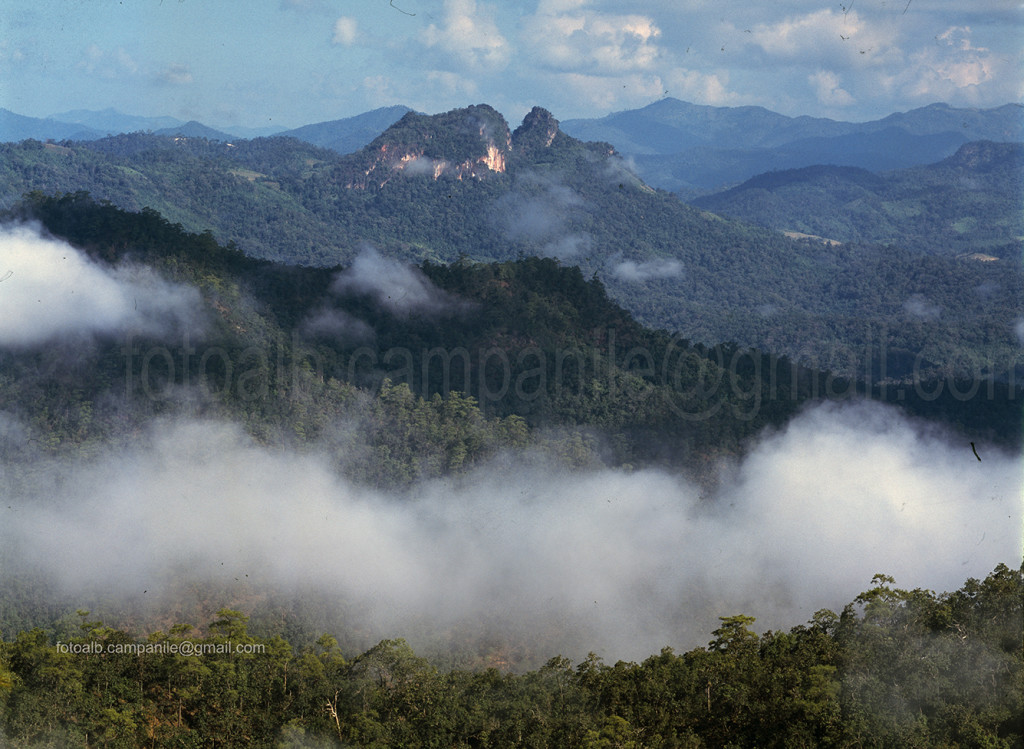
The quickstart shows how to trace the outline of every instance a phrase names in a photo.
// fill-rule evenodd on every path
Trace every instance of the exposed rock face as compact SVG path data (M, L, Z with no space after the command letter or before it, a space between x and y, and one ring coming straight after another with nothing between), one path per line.
M482 180L508 171L510 158L527 162L547 149L570 143L572 139L560 131L558 122L549 111L538 106L532 109L513 134L503 116L488 105L476 105L436 115L425 115L409 112L361 151L351 156L339 171L338 183L348 188L365 189L372 186L380 188L399 175L461 180ZM614 155L614 149L608 144L585 144L588 150L603 156Z
M502 173L506 172L506 153L511 150L511 139L510 137L504 151L492 143L488 145L487 152L484 157L479 160L488 167L491 171Z
M512 147L512 137L507 124L500 114L487 105L479 105L432 116L409 113L367 147L361 154L362 173L352 175L346 186L352 188L365 188L372 184L381 187L398 174L429 175L435 180L445 177L457 179L485 179L489 174L505 172Z
M536 105L526 116L521 124L512 135L512 145L517 155L550 147L559 133L559 124L549 111Z

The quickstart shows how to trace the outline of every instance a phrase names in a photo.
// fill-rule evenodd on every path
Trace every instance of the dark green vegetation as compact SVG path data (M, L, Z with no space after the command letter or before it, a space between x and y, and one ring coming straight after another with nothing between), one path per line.
M998 251L1008 262L993 264L897 244L825 246L816 241L791 241L775 232L728 220L686 205L667 193L653 191L628 172L605 144L585 144L565 135L548 113L536 109L513 134L495 110L482 105L431 117L409 113L360 152L345 156L283 137L228 143L133 134L84 143L45 144L31 141L0 146L0 201L10 206L27 190L87 192L133 212L149 206L190 231L205 231L255 257L326 267L349 263L367 241L387 256L414 262L507 261L523 255L555 256L602 280L610 296L646 325L671 331L707 346L725 340L797 359L803 364L862 379L909 383L935 377L1021 378L1014 324L1022 315L1022 268L1008 257L1019 244L1012 219L992 221L1015 196L1001 191L977 211L953 211L966 220L954 224L955 246L970 256L975 236L982 252ZM936 185L911 202L893 203L888 217L903 235L946 236L951 231L940 214L920 206L947 206L967 194ZM956 174L963 180L985 180L984 163L961 163Z
M814 393L853 393L848 383L754 352L731 347L708 350L642 327L607 299L602 284L550 259L533 258L494 264L423 265L423 280L436 286L443 304L436 309L391 309L367 290L331 291L340 269L302 268L248 258L235 249L218 246L210 234L190 235L149 209L134 215L79 194L53 198L37 195L19 209L104 264L145 263L172 280L193 285L201 291L209 329L201 340L106 339L71 355L60 346L0 352L0 409L24 419L38 443L58 452L85 450L184 406L177 388L202 383L202 412L239 419L261 441L317 442L342 418L356 420L367 451L344 465L349 477L380 486L405 485L418 478L459 472L502 448L541 444L571 464L699 460L704 463L722 451L735 453L743 439L769 423L780 423ZM612 437L602 446L588 433L595 428ZM111 398L122 405L115 410L99 407ZM665 439L673 445L671 456L662 454ZM225 352L205 359L203 351Z
M645 328L608 299L601 283L551 259L533 258L487 264L461 260L451 265L423 264L421 279L436 295L419 306L396 308L340 268L302 268L248 258L236 249L220 247L209 233L190 235L149 209L137 215L94 203L85 193L52 198L37 194L18 210L105 264L145 263L171 280L199 288L209 328L199 340L101 339L80 352L53 346L0 352L0 409L21 418L32 430L31 438L55 451L83 451L190 403L178 388L202 384L201 412L239 420L260 441L318 442L340 418L355 419L367 447L360 460L348 460L344 469L351 478L381 486L406 485L414 479L462 471L506 446L542 445L571 464L669 464L698 471L720 454L738 455L745 440L769 425L781 425L807 400L868 395L950 424L976 439L991 439L1013 446L1020 440L1019 391L997 382L933 381L912 388L872 387L799 366L791 360L731 344L709 347ZM396 265L375 269L382 276L413 272ZM122 405L114 410L99 407L112 398ZM599 429L605 440L588 436Z
M641 662L605 663L593 656L576 665L558 656L533 672L510 673L497 668L439 670L400 640L386 640L360 654L344 653L326 633L313 645L296 649L284 637L251 635L243 613L225 609L201 631L183 623L142 637L104 625L84 611L49 628L22 632L0 646L0 719L8 747L100 746L119 747L279 746L444 747L921 747L1024 747L1024 655L1022 641L1023 574L1000 565L984 580L971 579L951 594L899 589L882 574L840 614L822 609L807 624L758 636L750 628L753 616L724 616L708 646L677 655L669 648Z
M138 263L199 290L206 331L190 341L107 333L88 340L0 351L0 411L26 426L25 439L3 439L3 491L36 481L34 457L77 458L138 437L154 416L218 416L241 423L259 442L334 452L337 470L364 486L407 487L420 478L457 475L508 448L531 448L566 466L662 464L703 478L717 458L740 455L750 438L815 398L851 396L868 388L737 344L708 347L642 326L607 298L602 280L549 258L528 257L530 248L564 248L568 236L580 252L593 250L596 196L630 195L599 204L627 224L639 205L652 220L639 231L669 231L660 215L694 220L677 231L703 231L692 244L707 268L740 275L748 291L707 285L702 313L741 304L745 294L764 293L771 264L820 257L821 248L699 214L621 174L611 183L594 180L610 163L602 146L583 146L559 133L541 111L516 133L502 173L481 162L480 143L501 146L490 111L475 110L448 118L445 137L434 139L430 119L410 114L385 142L344 162L288 140L295 160L280 165L278 188L244 171L231 180L276 194L292 168L323 169L335 187L318 198L364 206L382 248L423 262L418 273L346 246L346 259L303 267L253 258L210 231L195 235L150 207L134 214L76 192L56 196L34 193L13 212L80 247L105 268ZM6 586L0 598L0 707L6 741L17 746L165 746L346 744L360 746L1021 746L1021 574L1001 567L951 594L898 590L882 576L840 615L821 611L807 626L756 636L749 615L725 616L707 648L610 666L593 657L576 666L561 657L526 673L505 673L501 648L470 663L452 654L444 670L394 639L367 650L339 647L352 633L333 629L316 644L285 614L256 626L229 609L193 635L184 615L152 628L109 627L42 602L30 576ZM1019 444L1019 393L998 380L927 380L903 391L881 357L870 394L950 424L966 436ZM197 179L174 195L198 215L219 192L202 190L204 175L234 184L210 164L247 170L215 144L134 136L105 143L144 164L163 152L168 173ZM419 198L445 205L446 192L491 210L478 243L502 248L499 263L469 253L438 263L460 245L444 236L473 238L472 213L415 214ZM935 278L888 279L894 301L942 282ZM386 155L391 145L417 148L424 174L394 172L408 150ZM188 658L169 646L188 640L222 650ZM252 141L247 159L272 158L278 141ZM42 164L64 146L19 145ZM376 287L359 274L360 263L375 263L373 277L400 283ZM534 218L529 230L499 223L506 214ZM650 304L661 277L636 294L636 305ZM372 166L388 179L350 188ZM568 223L552 226L542 208L553 203ZM748 245L714 244L722 237L752 237ZM870 250L845 248L835 256L854 260ZM403 224L400 199L417 219ZM801 335L834 335L824 324ZM187 149L194 173L176 161ZM150 652L126 648L140 637Z
M1020 264L1024 229L1021 201L1024 194L1024 146L1016 143L973 142L961 147L954 156L932 165L876 174L852 167L819 166L761 175L727 191L693 200L693 204L724 215L783 231L796 231L846 243L885 243L925 254L988 256L1015 266Z

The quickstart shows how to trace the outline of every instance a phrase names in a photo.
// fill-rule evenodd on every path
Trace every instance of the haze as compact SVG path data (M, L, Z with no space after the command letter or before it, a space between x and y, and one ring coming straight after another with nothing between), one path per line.
M689 648L704 645L720 614L745 613L758 617L759 629L792 627L822 608L841 609L881 571L903 586L950 590L1020 556L1020 461L991 447L957 444L874 403L810 408L780 433L767 437L740 464L726 467L714 495L702 497L699 488L660 470L567 472L526 456L506 456L457 480L428 482L396 496L353 485L333 474L323 453L256 446L235 424L190 418L155 422L125 451L106 449L90 459L56 463L22 447L24 430L7 416L0 446L10 460L0 543L21 563L43 569L71 592L98 590L135 600L190 581L243 579L251 585L289 594L301 590L346 602L353 626L369 643L426 627L438 633L458 625L485 623L517 642L537 638L576 658L591 650L609 658L639 659L664 647Z
M591 117L643 106L666 96L714 106L760 105L789 116L808 115L861 122L939 101L962 107L991 107L1021 100L1022 7L1002 0L903 2L876 0L826 4L796 0L772 3L671 1L540 0L522 5L471 0L414 0L338 5L318 0L265 0L244 4L204 2L74 3L47 0L8 8L0 22L1 107L35 117L112 107L128 114L199 120L210 126L283 129L350 116L382 106L399 104L434 113L485 101L517 121L536 103L564 118Z

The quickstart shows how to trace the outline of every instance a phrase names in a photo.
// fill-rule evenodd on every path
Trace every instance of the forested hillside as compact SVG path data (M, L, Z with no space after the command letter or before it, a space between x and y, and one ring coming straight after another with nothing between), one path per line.
M605 663L594 655L578 664L557 656L538 669L515 674L499 668L440 670L400 639L385 640L363 653L345 653L327 633L314 644L297 648L284 637L254 635L241 612L226 609L199 631L183 623L142 637L91 618L88 611L62 625L55 644L42 629L19 633L14 641L0 643L0 725L11 748L72 745L122 747L153 746L297 747L304 746L421 747L582 747L986 746L1017 747L1024 744L1021 632L1022 573L1000 565L984 580L970 579L958 590L942 594L894 587L894 580L881 575L839 614L821 609L805 624L756 636L752 616L723 616L707 647L676 654L670 647L640 662Z
M645 324L708 346L726 340L798 359L803 364L863 379L910 382L917 376L1008 378L1018 349L1014 328L1024 296L1021 268L920 252L918 245L884 244L826 246L817 241L798 241L684 205L672 195L651 190L627 170L605 144L584 144L563 134L550 114L537 109L513 135L499 113L484 105L431 117L410 113L363 150L345 157L292 139L273 138L227 143L137 134L86 142L3 144L0 162L4 203L11 206L26 190L86 192L135 212L147 206L191 231L205 231L251 256L324 267L351 262L366 242L386 256L413 262L504 261L527 255L555 257L601 279L610 296ZM961 254L1010 253L1016 238L999 239L1014 226L1012 217L978 228L983 216L968 212L954 227ZM904 236L949 232L912 205L927 205L946 188L937 185L913 204L893 204L890 219Z
M106 264L139 263L200 290L207 321L204 341L227 352L227 362L215 361L201 373L220 407L250 423L258 436L285 430L313 440L338 411L354 406L356 389L386 394L385 381L410 388L408 406L456 391L475 399L470 410L494 421L495 436L473 443L485 455L527 426L596 427L620 435L615 462L656 460L664 438L705 456L738 450L744 438L795 413L805 399L865 394L958 426L983 437L1016 444L1019 419L1005 404L1018 395L1016 387L988 380L922 380L913 387L866 387L855 380L801 367L793 360L731 343L710 347L642 326L608 299L602 283L552 259L532 258L485 264L463 259L450 265L426 263L417 271L368 250L346 269L298 267L249 258L235 248L219 246L210 233L190 234L149 209L137 215L94 202L84 193L51 198L38 194L17 210ZM115 429L94 406L104 389L137 393L140 420L170 404L141 395L200 379L201 360L175 351L166 370L125 367L125 355L113 342L92 353L92 365L78 368L80 379L62 384L52 378L61 352L3 352L7 377L2 407L28 415L49 444L78 443L108 437ZM391 456L409 472L413 463L435 464L417 453L410 442ZM381 471L380 481L396 480L373 455L359 471ZM142 352L166 342L139 336L135 346ZM229 369L246 362L256 374L248 381ZM422 437L412 439L429 452L447 443ZM302 400L275 397L301 384ZM961 398L957 393L990 390L987 398ZM389 429L382 424L370 431L384 439ZM326 386L311 389L311 376Z
M1019 202L1024 190L1024 145L978 141L963 145L956 154L936 164L876 174L851 167L820 166L763 174L725 192L694 199L691 204L737 219L783 231L799 232L842 242L890 244L924 254L945 255L975 255L979 259L994 258L1014 266L1020 266L1024 225Z
M142 420L173 405L146 394L201 380L219 408L251 424L257 437L286 430L311 441L339 414L358 405L357 391L379 394L376 408L421 408L421 417L411 420L428 431L441 427L427 423L447 412L435 398L467 399L456 409L472 423L474 450L525 440L528 426L590 427L674 435L707 451L736 449L743 436L794 411L811 390L821 391L826 375L783 362L775 367L778 395L772 398L751 365L763 355L755 351L734 353L744 366L731 375L726 371L734 352L711 351L642 327L607 299L601 283L551 259L531 258L488 265L470 261L412 269L371 252L360 256L348 269L296 267L248 258L236 249L220 247L209 234L190 235L152 210L133 215L78 194L54 198L37 195L17 213L40 220L49 231L74 243L104 264L141 263L201 291L205 320L204 343L227 353L207 367L197 356L186 360L176 348L167 363L142 372L143 353L126 367L122 342L110 342L91 353L91 366L82 366L74 383L53 378L62 352L4 351L6 378L3 409L26 415L54 448L108 437L116 431L93 406L107 389L138 396L117 419ZM363 470L378 470L380 482L402 481L416 463L440 473L453 466L426 455L447 443L412 433L407 444L388 446L390 460L368 455ZM132 344L142 353L165 341L139 336ZM392 439L394 423L369 428L383 439ZM469 464L479 455L462 444L452 446ZM231 371L231 364L252 364L251 379ZM487 423L497 431L492 439L479 430ZM283 394L301 385L299 401ZM744 408L752 413L747 421L734 418ZM451 428L469 428L456 419Z
M1003 519L1007 448L1019 449L1021 393L996 380L923 380L910 389L883 382L873 388L764 352L728 344L709 347L643 326L609 299L602 282L550 257L405 265L367 247L343 266L305 267L258 259L169 221L153 209L131 213L81 193L30 196L7 216L0 329L0 493L7 503L0 539L0 725L10 745L459 746L705 746L1021 744L1021 574L1004 565L950 593L899 589L883 575L839 613L821 609L807 624L756 633L754 621L777 620L778 611L721 609L708 646L607 664L595 656L575 662L556 653L615 644L635 650L691 626L754 569L774 608L791 597L836 598L830 587L775 577L780 557L745 557L750 540L777 522L801 535L828 534L838 511L916 535L917 524L897 526L908 505L961 531L968 516ZM826 477L792 508L785 490L751 525L727 566L716 560L737 519L735 501L773 495L757 466L784 464L774 432L808 452L809 406L827 401L889 401L913 419L902 427L883 411L849 412L876 424L850 440L882 466L889 448L931 433L917 461L939 450L959 476L976 467L986 495L969 504L952 474L939 476L940 491L903 491L916 469L898 460L893 499L858 512L866 488L836 499ZM885 554L850 521L829 544L851 535L856 556ZM829 436L811 470L827 476L835 438ZM436 157L457 161L467 154L452 149ZM722 471L754 455L737 475ZM844 447L838 465L858 458ZM802 575L823 566L804 561Z

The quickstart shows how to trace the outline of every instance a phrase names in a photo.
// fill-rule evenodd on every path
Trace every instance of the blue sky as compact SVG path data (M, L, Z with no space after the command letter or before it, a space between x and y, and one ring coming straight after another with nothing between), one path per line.
M667 95L697 103L723 106L760 105L785 114L865 120L939 101L966 107L989 107L1023 100L1024 10L1016 0L743 0L655 0L619 2L600 0L535 0L521 3L474 0L60 0L7 0L0 22L0 106L37 118L68 110L115 108L128 114L196 119L213 126L290 127L350 116L384 105L403 104L430 113L481 102L492 104L515 124L535 103L548 108L560 119L598 116L647 104Z

